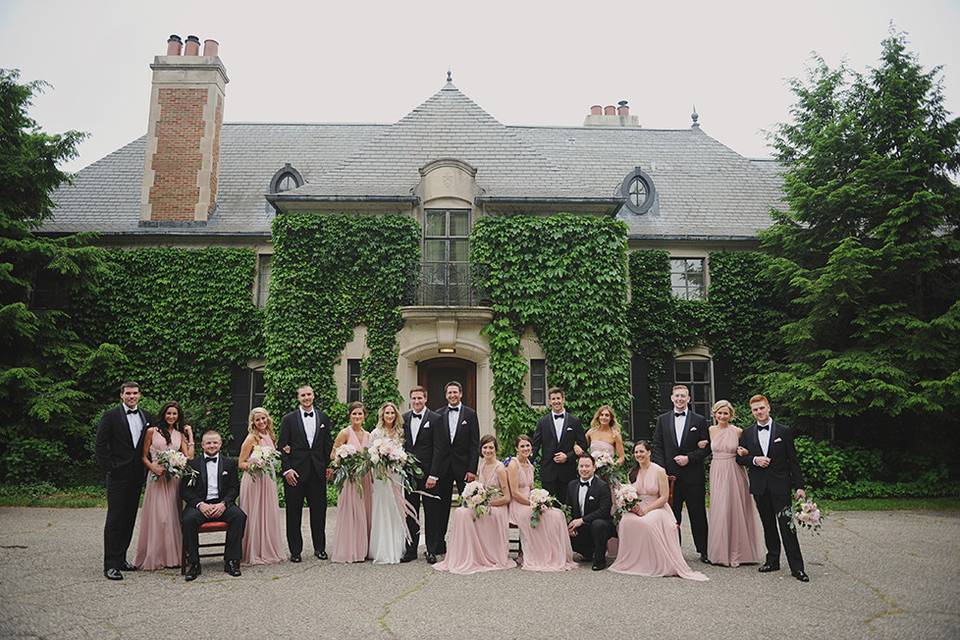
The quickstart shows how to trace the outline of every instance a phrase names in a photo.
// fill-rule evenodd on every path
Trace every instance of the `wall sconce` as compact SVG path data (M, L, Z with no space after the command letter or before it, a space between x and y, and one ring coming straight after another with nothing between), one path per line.
M444 354L451 354L456 353L456 349L451 347L442 347L438 349L439 353Z

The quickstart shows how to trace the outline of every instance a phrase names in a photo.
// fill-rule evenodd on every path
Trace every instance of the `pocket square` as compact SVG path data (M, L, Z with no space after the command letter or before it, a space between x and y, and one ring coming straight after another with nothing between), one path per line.
M326 427L327 426L323 423L322 423L317 427L321 429Z
M691 427L690 430L692 432L697 430L697 428L695 427Z
M459 424L463 425L467 424L467 420L464 420Z
M224 476L228 475L228 472L227 471L223 471L221 475Z
M782 438L779 438L779 437L773 441L775 442L773 443L782 442Z
M572 427L567 427L566 430L569 431L573 431Z
M430 427L429 422L428 424L423 425L422 424L421 429L429 429Z
M588 496L588 500L593 500L596 498L593 496Z

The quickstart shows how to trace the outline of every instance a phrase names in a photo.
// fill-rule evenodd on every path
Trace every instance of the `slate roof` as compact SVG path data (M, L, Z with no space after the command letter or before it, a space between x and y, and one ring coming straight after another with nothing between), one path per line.
M674 130L627 128L503 126L449 82L441 90L394 125L350 124L284 124L224 123L221 135L221 157L217 207L205 226L156 229L138 226L145 138L138 139L76 173L74 185L64 186L54 195L58 208L42 230L51 232L94 231L120 235L168 233L189 234L268 235L274 212L264 197L272 176L287 162L301 173L307 184L283 196L320 197L409 196L420 179L418 169L432 160L452 156L477 168L476 182L486 196L538 199L609 198L618 196L623 179L639 165L654 181L658 199L648 212L638 216L623 207L617 216L627 222L631 236L639 238L749 238L770 224L769 209L778 205L781 194L776 164L742 157L697 128Z

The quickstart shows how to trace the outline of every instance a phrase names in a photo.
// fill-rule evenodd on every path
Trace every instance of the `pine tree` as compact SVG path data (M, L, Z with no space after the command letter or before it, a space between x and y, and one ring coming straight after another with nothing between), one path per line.
M862 75L843 66L832 70L818 57L806 82L795 80L790 84L796 98L790 123L779 125L771 140L784 169L785 211L774 211L775 224L762 236L762 247L774 256L771 273L791 298L791 320L780 331L790 353L789 362L764 376L765 390L800 421L825 427L833 437L835 426L868 429L883 425L937 422L960 407L960 197L956 179L960 158L960 119L951 118L945 107L940 67L924 70L901 32L884 39L880 64Z

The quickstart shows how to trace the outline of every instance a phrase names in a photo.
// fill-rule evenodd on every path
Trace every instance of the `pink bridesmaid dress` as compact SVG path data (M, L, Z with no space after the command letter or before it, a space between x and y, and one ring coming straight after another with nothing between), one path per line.
M282 543L280 524L281 514L279 506L276 479L270 474L256 475L245 471L240 484L239 508L248 516L242 542L242 563L252 565L279 563L285 559L284 547ZM259 446L274 449L274 444L270 436L260 435Z
M181 561L182 539L180 519L179 479L165 474L156 480L151 472L149 476L141 510L139 535L134 564L142 570L154 570L169 567L178 567ZM158 453L165 450L180 450L182 437L179 431L170 430L171 442L168 444L159 430L154 430L150 446L150 457L154 462Z
M508 543L509 505L491 507L489 513L474 520L472 509L461 506L455 510L452 519L452 526L447 553L443 561L433 565L434 569L455 574L467 574L515 567L516 563L508 557ZM497 469L502 468L501 463L487 464L481 462L478 472L478 479L484 486L501 488L497 474Z
M759 518L750 494L746 470L736 462L736 452L739 442L738 430L732 426L714 429L711 444L713 458L710 468L710 507L708 517L708 557L711 563L735 567L742 563L758 563L765 556Z
M660 508L652 510L641 517L631 512L624 514L618 527L619 545L617 560L608 569L613 572L645 576L675 576L698 581L709 580L702 573L691 570L682 556L675 517L668 503L664 503ZM640 471L634 484L643 504L651 503L659 498L658 472L663 469L652 462L646 471Z
M518 525L521 534L523 549L522 569L534 571L564 571L578 568L572 559L572 549L564 514L561 510L554 508L544 510L537 528L531 527L530 520L533 507L513 501L510 505L510 519ZM519 470L519 495L528 498L534 485L533 465L529 464L521 464Z
M368 475L362 480L362 495L355 484L350 481L345 482L338 497L337 515L333 549L331 555L331 561L342 563L362 562L367 558L371 522L370 513L372 486ZM351 427L347 435L347 443L359 449L367 448L370 434L363 430L359 438Z

